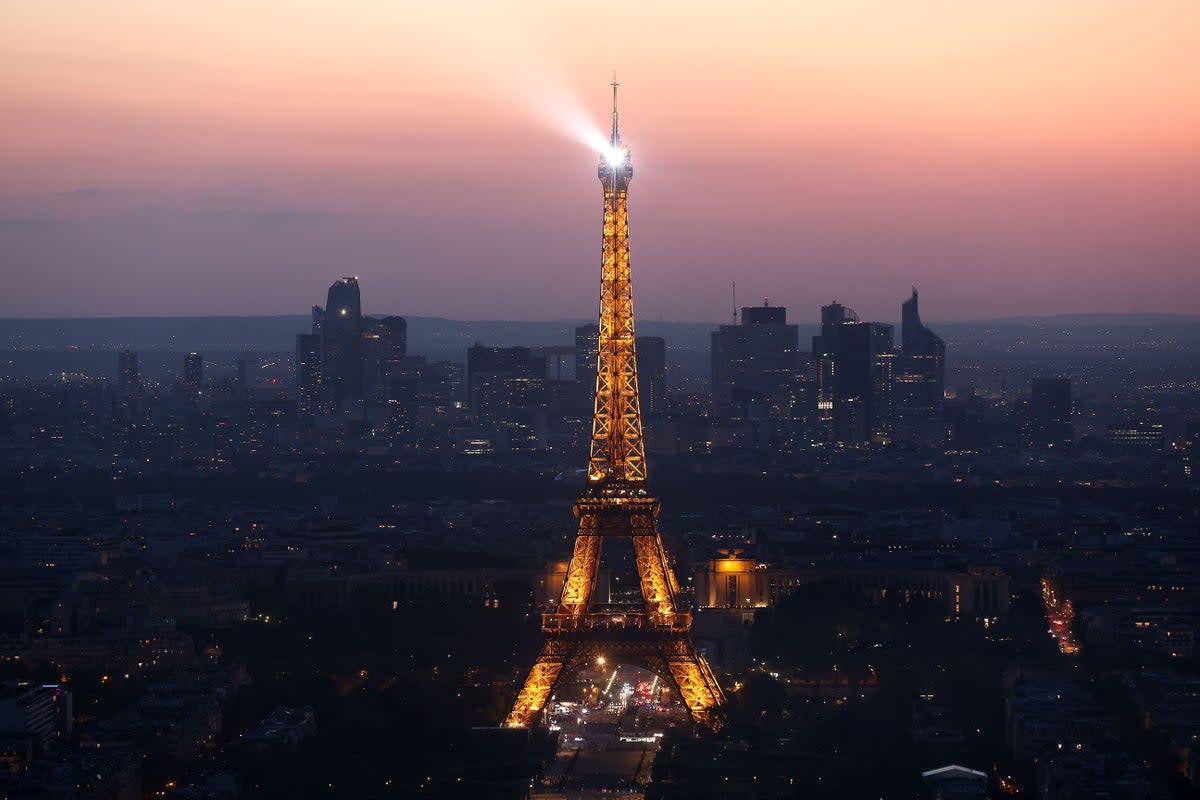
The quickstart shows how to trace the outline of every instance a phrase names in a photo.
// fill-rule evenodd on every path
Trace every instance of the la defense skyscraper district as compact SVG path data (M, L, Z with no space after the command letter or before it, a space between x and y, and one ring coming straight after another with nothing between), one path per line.
M690 633L691 615L678 608L679 587L656 524L660 503L648 490L638 387L628 233L627 196L632 169L629 152L620 141L614 80L611 140L598 168L604 196L603 239L598 348L592 433L586 487L574 507L579 529L558 607L543 616L544 643L504 724L509 727L530 727L561 684L582 666L602 657L611 662L642 666L673 684L695 722L715 729L722 723L717 709L725 702L722 691L705 659L696 649ZM620 537L632 539L642 595L642 603L600 604L591 602L605 538Z

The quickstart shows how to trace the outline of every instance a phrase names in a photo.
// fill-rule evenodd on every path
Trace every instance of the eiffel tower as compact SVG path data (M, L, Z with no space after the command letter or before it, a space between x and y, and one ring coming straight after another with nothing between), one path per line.
M674 687L695 722L713 729L720 727L719 707L724 703L723 692L703 656L697 651L690 635L691 615L678 607L679 587L656 524L660 503L648 490L636 367L634 319L628 240L627 194L632 172L629 151L621 142L618 129L617 85L614 78L611 139L602 156L598 171L604 194L602 267L599 320L599 345L590 454L585 490L573 507L580 526L558 606L543 617L544 644L504 724L507 728L531 726L559 686L582 667L600 658L649 669ZM642 603L599 604L592 601L604 540L613 536L632 539L642 596Z

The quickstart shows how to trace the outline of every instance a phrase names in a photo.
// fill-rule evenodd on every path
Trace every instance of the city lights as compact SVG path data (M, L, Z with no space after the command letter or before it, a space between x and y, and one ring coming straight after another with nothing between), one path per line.
M1200 788L1200 233L1200 128L1199 3L987 3L768 4L743 11L535 3L254 3L12 3L0 4L10 113L0 241L14 272L0 305L0 470L0 797L421 797L586 798L1183 797ZM616 56L627 88L598 63Z

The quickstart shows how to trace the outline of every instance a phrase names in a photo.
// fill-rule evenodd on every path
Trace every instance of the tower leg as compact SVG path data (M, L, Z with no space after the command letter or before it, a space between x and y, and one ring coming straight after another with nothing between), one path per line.
M660 614L672 614L676 611L675 598L671 580L671 572L661 539L652 525L648 531L636 531L632 537L643 597L650 612Z
M602 537L594 534L587 528L595 526L595 520L585 516L581 521L579 536L577 535L572 556L564 583L560 604L561 610L575 614L583 613L590 602L600 564Z
M555 688L561 678L565 677L564 670L573 648L553 639L547 639L544 644L519 693L512 709L503 723L503 727L529 727L537 723L537 718L553 694Z
M723 693L704 657L698 652L690 641L684 640L677 644L675 653L667 659L670 673L681 695L681 699L696 722L714 730L721 727L720 707L724 701Z

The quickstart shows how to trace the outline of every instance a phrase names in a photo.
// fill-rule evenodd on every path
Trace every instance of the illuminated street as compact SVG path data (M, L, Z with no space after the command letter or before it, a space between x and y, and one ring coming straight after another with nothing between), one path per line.
M1072 631L1072 624L1075 614L1073 604L1069 599L1061 598L1052 582L1044 577L1041 582L1043 600L1049 625L1049 632L1055 638L1061 653L1068 655L1075 655L1079 650L1079 644L1075 641Z
M554 700L547 712L549 724L560 735L557 756L536 792L539 797L584 798L607 796L617 793L624 797L639 798L650 777L650 770L662 736L670 727L689 724L683 707L651 673L634 667L598 665L594 669L583 670L565 695Z

